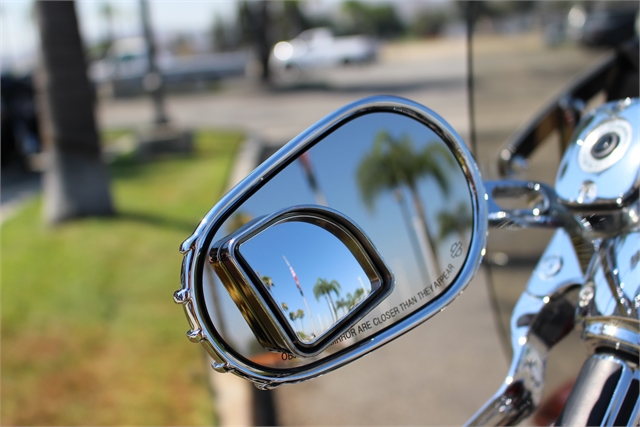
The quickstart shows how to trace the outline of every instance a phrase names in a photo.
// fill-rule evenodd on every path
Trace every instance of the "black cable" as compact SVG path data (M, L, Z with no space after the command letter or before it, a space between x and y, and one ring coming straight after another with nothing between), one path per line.
M475 26L476 12L477 4L473 1L468 1L466 5L467 51L467 85L470 133L469 131L471 150L473 155L477 160L477 141L475 117L475 99L474 95L475 87L474 83L473 56L473 35ZM511 346L508 328L505 327L502 321L501 311L497 296L493 278L493 269L490 261L486 260L484 264L487 277L487 287L489 294L489 300L500 342L506 357L511 358Z

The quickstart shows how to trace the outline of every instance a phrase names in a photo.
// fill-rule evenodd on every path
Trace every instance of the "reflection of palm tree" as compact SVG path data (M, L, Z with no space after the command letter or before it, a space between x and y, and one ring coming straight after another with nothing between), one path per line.
M272 281L271 277L267 276L261 276L261 280L268 290L271 290L272 287L276 285Z
M335 306L337 311L341 311L341 317L349 312L348 311L349 304L348 300L343 299L340 299L335 302ZM347 299L350 295L351 294L347 294Z
M323 296L324 296L327 302L334 317L334 321L338 320L337 319L337 314L336 307L330 294L334 292L337 298L339 296L339 292L341 288L340 284L335 280L329 281L319 277L313 289L314 295L317 301Z
M441 242L451 234L457 233L464 242L465 240L466 230L472 227L472 218L470 213L468 204L462 202L455 208L455 213L451 213L451 211L447 210L440 211L437 216L440 230L438 238L439 242Z
M352 296L352 293L347 293L345 297L340 299L335 302L335 307L337 311L341 311L342 316L346 315L349 311L355 307L363 298L365 290L361 288L357 288Z
M229 219L225 225L226 231L230 234L237 230L252 220L253 216L249 213L241 211L234 213Z
M302 309L298 309L296 313L296 318L299 319L300 319L300 330L304 330L303 319L305 314L303 310Z
M296 313L292 312L289 312L289 317L292 322L294 325L295 327L295 321L297 318Z
M360 288L359 288L355 290L353 297L350 298L351 304L349 308L349 309L353 308L356 305L363 299L364 293L364 289ZM350 293L346 295L349 297Z
M446 196L449 192L449 183L445 173L447 164L453 166L455 161L447 149L440 144L429 144L418 152L414 151L413 144L410 138L406 134L400 138L395 138L385 131L380 131L377 135L373 145L373 150L361 160L357 173L357 178L363 200L367 206L371 208L376 197L384 191L393 191L404 186L409 190L415 211L432 253L434 268L437 268L435 241L429 240L427 223L422 201L418 191L418 180L426 175L432 177Z
M282 303L282 306L285 311L289 313L289 318L292 322L292 326L297 327L296 322L296 320L300 319L300 325L299 329L298 334L301 334L304 327L302 318L303 319L305 315L304 311L301 309L296 310L298 311L288 311L288 307L286 303Z

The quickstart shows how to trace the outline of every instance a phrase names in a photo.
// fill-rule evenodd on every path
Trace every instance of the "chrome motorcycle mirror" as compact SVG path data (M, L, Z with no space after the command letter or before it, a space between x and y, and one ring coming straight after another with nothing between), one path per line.
M214 360L213 366L217 371L235 373L264 388L308 380L340 367L391 341L444 309L464 289L476 271L484 254L487 226L486 195L477 166L460 137L442 118L423 106L401 98L380 95L355 102L326 117L287 144L227 194L209 212L180 249L184 255L180 289L173 298L184 307L190 326L187 336L193 341L202 343Z

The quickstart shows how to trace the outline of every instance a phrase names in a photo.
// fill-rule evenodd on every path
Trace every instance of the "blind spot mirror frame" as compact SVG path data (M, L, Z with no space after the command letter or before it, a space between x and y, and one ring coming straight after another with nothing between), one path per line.
M257 218L213 245L209 261L259 341L267 350L291 353L301 357L316 356L328 347L345 331L380 303L393 289L393 274L364 232L352 221L335 210L319 206L296 206L269 216ZM290 312L286 301L278 301L272 289L277 287L270 276L262 276L256 265L261 252L285 251L306 252L301 255L307 263L322 263L322 257L313 255L319 245L327 246L327 239L306 238L314 234L300 232L299 227L292 231L300 245L295 248L281 247L282 240L268 234L276 228L282 229L297 223L302 223L334 238L329 244L333 253L345 248L340 255L342 262L341 269L346 262L358 266L362 274L353 278L350 296L353 301L339 316L330 311L324 322L313 322L313 316L308 323L313 326L304 333L296 330L295 316L287 317ZM308 310L308 305L298 278L294 275L297 288ZM296 275L285 255L280 267L287 267ZM338 267L324 264L319 269L328 272ZM328 280L317 278L320 284L329 284ZM305 289L323 293L317 284L315 289ZM251 244L255 246L250 253L246 247ZM296 294L296 290L291 286L292 293ZM356 301L352 295L359 295ZM287 295L296 299L297 295ZM339 287L338 282L332 281Z

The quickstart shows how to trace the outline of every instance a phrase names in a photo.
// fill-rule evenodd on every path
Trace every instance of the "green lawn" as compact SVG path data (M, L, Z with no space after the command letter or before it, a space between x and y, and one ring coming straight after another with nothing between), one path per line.
M196 153L189 156L167 158L144 164L124 161L111 166L112 188L118 216L106 219L86 219L46 228L41 219L41 200L35 200L2 226L1 317L1 425L202 425L215 423L214 408L206 379L207 367L201 346L189 343L185 335L188 325L181 307L173 304L172 293L178 289L181 260L178 247L223 192L232 161L242 137L239 133L199 132L196 137Z

